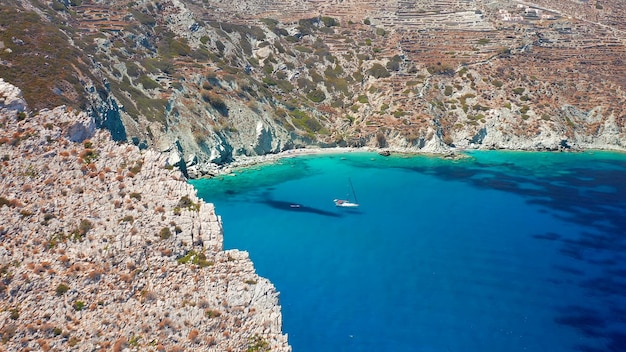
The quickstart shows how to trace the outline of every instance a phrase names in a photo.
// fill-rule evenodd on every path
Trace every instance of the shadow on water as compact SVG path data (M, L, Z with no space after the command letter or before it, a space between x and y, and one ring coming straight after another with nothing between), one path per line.
M600 312L585 307L573 306L570 306L560 309L560 316L555 319L557 323L570 326L578 330L587 336L596 337L601 337L604 335L598 332L606 327L605 319Z
M270 199L264 199L257 202L265 204L275 209L280 210L294 212L306 213L310 213L325 216L337 217L341 217L340 214L316 208L303 205L296 202L283 201Z
M586 168L577 166L566 170L555 169L553 174L546 175L545 170L524 168L507 163L488 164L475 161L462 167L442 164L428 167L410 167L414 171L431 175L449 181L466 182L475 187L517 194L525 198L529 204L540 206L557 218L588 229L577 234L564 235L552 232L532 235L535 240L557 242L563 245L558 252L590 268L594 268L592 278L587 277L583 271L567 267L556 267L563 273L578 276L576 284L590 297L602 299L603 305L598 308L591 299L588 307L568 307L557 312L555 322L577 329L605 346L601 349L585 345L577 346L580 351L626 351L626 319L618 313L626 311L626 161L619 159L610 161L596 160ZM611 163L609 168L602 167Z

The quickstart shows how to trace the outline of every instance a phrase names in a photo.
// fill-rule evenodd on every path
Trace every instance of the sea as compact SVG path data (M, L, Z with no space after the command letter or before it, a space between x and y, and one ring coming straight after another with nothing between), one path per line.
M284 330L295 352L342 351L506 352L510 351L561 352L626 351L626 154L600 151L569 153L496 151L472 151L455 160L431 156L393 154L387 157L368 151L283 158L274 163L240 170L231 175L190 181L204 200L213 203L223 222L225 248L248 251L258 273L272 281L280 293ZM356 209L338 208L332 200L345 197L361 205Z

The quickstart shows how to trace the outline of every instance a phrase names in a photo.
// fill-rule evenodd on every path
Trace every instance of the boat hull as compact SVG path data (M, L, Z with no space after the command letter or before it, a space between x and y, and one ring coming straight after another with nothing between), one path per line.
M360 204L349 202L351 201L335 199L334 202L337 207L345 207L352 208L360 206L358 205Z

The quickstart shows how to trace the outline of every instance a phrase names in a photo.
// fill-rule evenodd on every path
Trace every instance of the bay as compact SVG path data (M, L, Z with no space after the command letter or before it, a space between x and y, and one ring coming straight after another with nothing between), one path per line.
M276 163L242 170L233 175L191 182L205 201L214 203L224 225L224 247L248 250L259 274L271 280L280 292L284 328L295 351L624 351L626 344L626 155L611 152L547 153L476 151L457 161L425 156L382 155L357 152L285 158ZM331 200L350 195L351 181L360 205L359 209L336 208Z

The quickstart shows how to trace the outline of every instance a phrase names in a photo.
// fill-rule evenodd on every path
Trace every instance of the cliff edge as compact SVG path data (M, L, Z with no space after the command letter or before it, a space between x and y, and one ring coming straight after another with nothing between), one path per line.
M258 276L246 251L224 250L221 221L212 204L203 203L177 170L167 165L161 153L111 141L110 133L95 128L93 120L85 114L62 106L30 115L18 89L0 79L0 232L0 335L2 349L10 351L23 350L135 350L179 351L184 350L232 351L255 350L292 351L282 330L282 319L277 290L269 281Z

